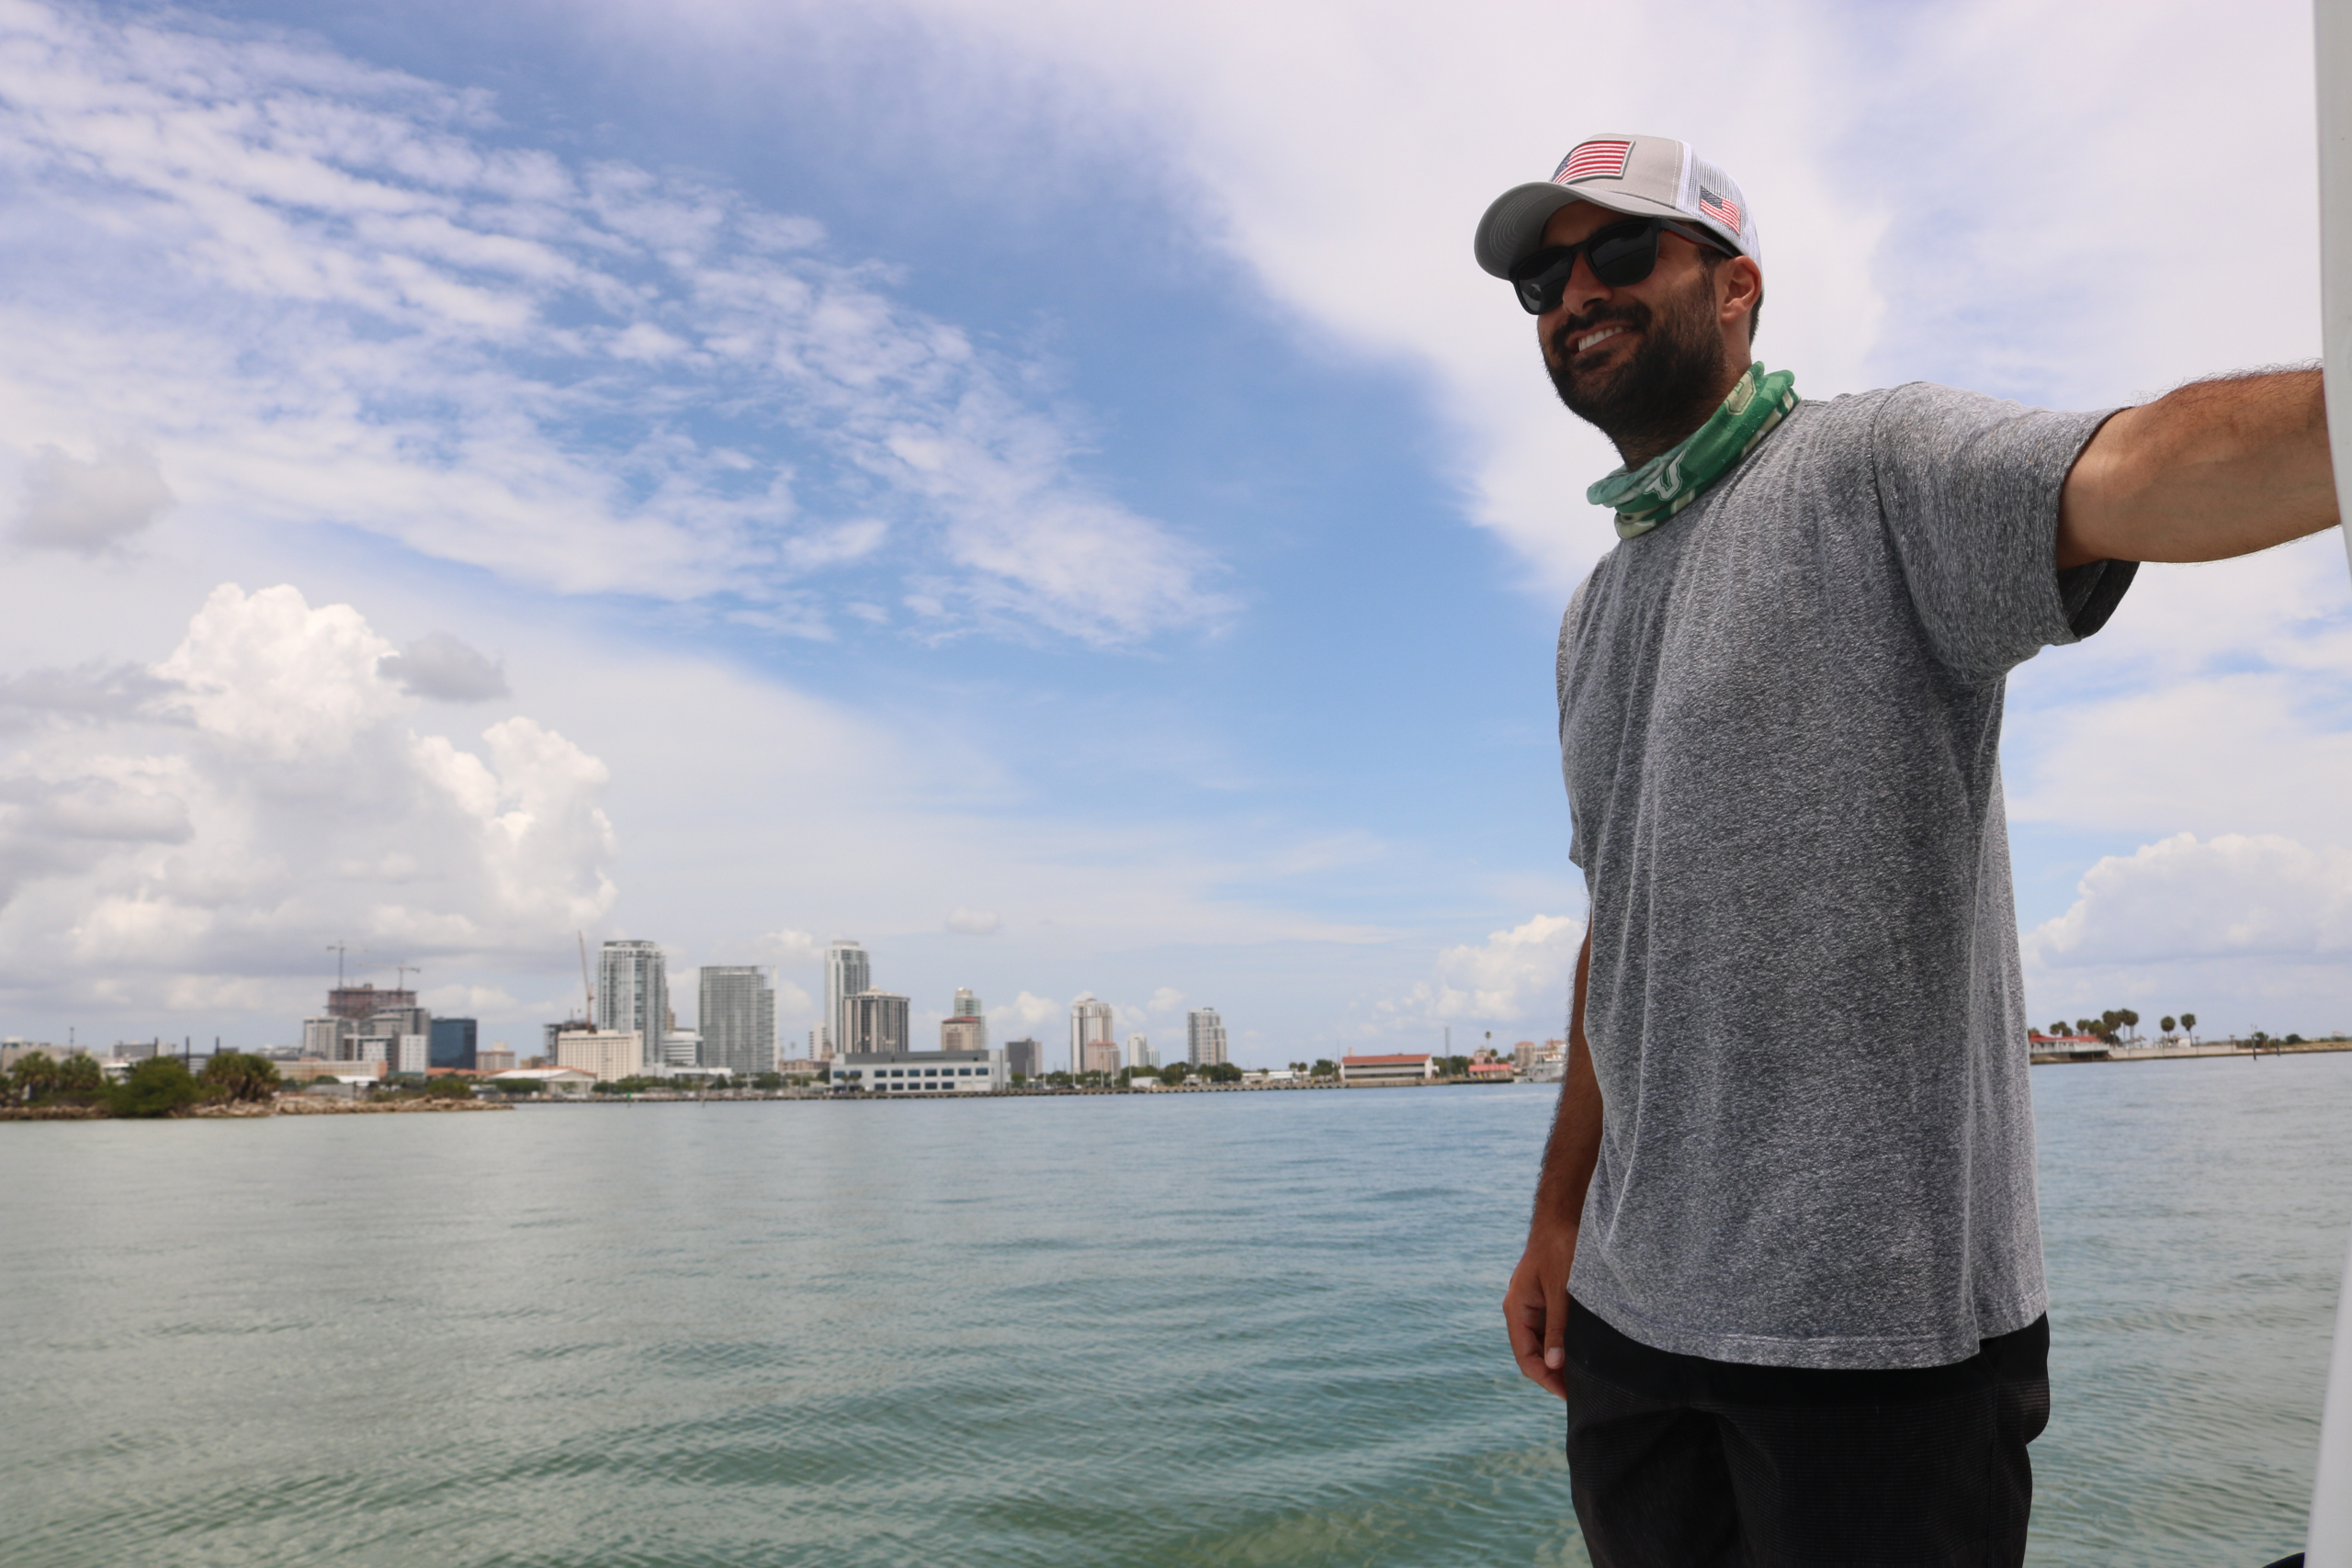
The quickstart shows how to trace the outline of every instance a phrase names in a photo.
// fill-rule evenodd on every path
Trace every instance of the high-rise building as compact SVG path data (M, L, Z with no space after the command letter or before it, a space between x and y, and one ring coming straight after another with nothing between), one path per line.
M413 991L409 989L379 990L371 982L357 986L339 986L329 990L328 1016L364 1021L382 1010L414 1008L417 1004Z
M435 1067L473 1069L478 1066L478 1021L469 1018L435 1018L431 1021L430 1065Z
M1227 1063L1227 1032L1216 1009L1203 1008L1188 1012L1188 1062L1195 1067Z
M1098 1073L1114 1077L1121 1068L1121 1052L1115 1041L1107 1039L1087 1041L1082 1048L1080 1071L1090 1074Z
M424 1073L429 1064L432 1020L428 1010L418 1006L384 1007L363 1021L353 1024L354 1032L341 1040L339 1059L365 1061L384 1060L397 1073ZM416 1047L413 1065L404 1053L402 1042L413 1039L424 1042Z
M903 1053L909 1050L910 999L906 996L868 990L846 998L846 1032L843 1054L854 1053L864 1055Z
M643 1066L661 1066L663 1042L669 1013L665 959L657 942L639 940L605 941L601 951L594 1018L597 1028L607 1032L636 1032L639 1037Z
M351 1019L333 1015L306 1020L303 1026L302 1055L306 1057L328 1060L345 1060L344 1043L356 1034L359 1023Z
M1159 1066L1157 1053L1149 1046L1147 1034L1136 1032L1130 1035L1127 1042L1127 1066L1139 1069L1157 1069Z
M825 951L826 1014L822 1032L816 1048L817 1060L828 1060L850 1046L849 998L870 989L871 978L869 955L855 941L837 938Z
M1041 1049L1037 1041L1032 1037L1008 1041L1005 1046L1009 1072L1020 1075L1027 1079L1035 1079L1042 1076Z
M941 1024L941 1050L988 1050L988 1037L982 1004L970 989L959 987L955 994L952 1014Z
M763 968L754 965L706 965L699 968L697 1024L702 1042L700 1064L742 1078L774 1070L776 1058L775 991Z
M1070 1031L1070 1071L1075 1074L1091 1070L1085 1065L1085 1046L1099 1042L1115 1043L1115 1027L1113 1009L1110 1004L1097 1000L1089 993L1083 993L1072 1003Z

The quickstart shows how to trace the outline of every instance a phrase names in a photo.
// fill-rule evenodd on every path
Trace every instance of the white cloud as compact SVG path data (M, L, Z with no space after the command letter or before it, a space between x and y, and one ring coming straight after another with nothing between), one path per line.
M2338 962L2352 952L2352 851L2332 846L2312 847L2277 835L2225 835L2205 841L2183 832L2125 856L2104 857L2085 875L2070 910L2030 932L2026 947L2032 961L2050 967L2232 957Z
M415 702L379 672L391 647L349 605L311 606L290 586L252 592L224 584L207 599L177 648L138 686L119 678L94 683L107 700L82 706L81 722L33 730L0 767L0 994L26 1002L192 1006L199 994L219 1006L275 1006L294 1018L314 1009L318 951L332 939L448 971L535 954L602 917L612 902L613 833L599 804L605 766L529 717L513 716L482 731L479 751L410 728Z
M964 935L989 935L1000 931L1002 921L995 912L957 908L950 912L944 922L948 931Z
M37 449L25 471L23 498L13 532L19 544L93 556L119 547L156 521L175 500L153 455L134 446L113 447L86 461L76 459L52 445Z
M992 1035L1012 1038L1021 1032L1039 1030L1065 1020L1068 1015L1067 1009L1057 1001L1023 990L1010 1003L998 1003L989 1009Z
M344 525L538 587L767 605L786 628L823 629L817 577L857 565L909 580L939 606L932 634L980 626L1118 643L1222 615L1210 557L1078 477L1063 417L1027 393L1028 367L891 299L878 268L822 256L820 229L704 182L495 144L485 100L273 38L17 4L0 17L0 156L13 175L0 217L44 241L0 263L11 362L0 374L0 428L32 445L19 539L90 552L146 527L175 491L190 519ZM83 463L56 450L121 425L148 444Z
M1416 983L1405 995L1380 1002L1378 1010L1389 1027L1408 1022L1527 1024L1546 1029L1558 1028L1566 1016L1575 959L1584 936L1585 923L1577 918L1538 914L1517 927L1491 933L1482 944L1448 947L1438 955L1431 978Z

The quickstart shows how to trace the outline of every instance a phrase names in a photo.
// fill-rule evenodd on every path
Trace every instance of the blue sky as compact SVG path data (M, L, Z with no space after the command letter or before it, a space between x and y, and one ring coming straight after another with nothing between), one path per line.
M971 985L1005 1033L1058 1038L1069 998L1091 990L1167 1044L1189 1005L1221 1008L1244 1061L1288 1061L1359 1044L1555 1034L1582 906L1551 746L1550 646L1560 603L1611 536L1580 493L1611 457L1551 401L1518 310L1466 257L1484 202L1601 128L1683 133L1739 175L1761 218L1770 299L1758 352L1815 397L1923 377L2066 408L2120 403L2197 374L2317 352L2306 18L2295 6L2255 6L2220 40L2196 8L1582 6L1198 6L1165 16L922 0L895 6L0 7L0 186L19 246L0 263L16 365L0 372L0 488L15 491L0 687L0 992L10 1033L290 1039L340 939L423 967L428 1000L519 1040L572 999L572 932L662 940L674 963L777 963L787 1026L813 1023L817 948L852 934L926 1015ZM2036 1016L2123 1005L2278 1032L2352 1026L2352 863L2339 809L2352 756L2352 598L2334 536L2248 562L2146 574L2108 634L2020 672L2007 756L2022 924ZM1671 59L1676 91L1616 66Z

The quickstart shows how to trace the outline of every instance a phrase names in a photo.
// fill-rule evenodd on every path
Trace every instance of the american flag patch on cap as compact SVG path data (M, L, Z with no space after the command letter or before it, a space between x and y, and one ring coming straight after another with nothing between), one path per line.
M1565 184L1595 177L1617 179L1623 177L1631 149L1631 141L1623 140L1596 140L1580 143L1564 158L1552 179L1553 184Z
M1699 191L1698 207L1701 213L1720 221L1736 234L1740 230L1742 214L1737 201L1720 195L1702 186Z

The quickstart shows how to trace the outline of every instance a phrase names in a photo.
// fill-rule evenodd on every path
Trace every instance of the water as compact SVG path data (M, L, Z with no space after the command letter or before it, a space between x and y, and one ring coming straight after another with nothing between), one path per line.
M48 1568L98 1564L1580 1564L1554 1404L1519 1378L1503 1348L1498 1311L1552 1091L1526 1088L865 1105L737 1104L537 1108L503 1115L1 1126L0 1563ZM2340 1251L2352 1206L2352 1056L2038 1069L2057 1416L2038 1445L2037 1563L2261 1564L2300 1545Z

